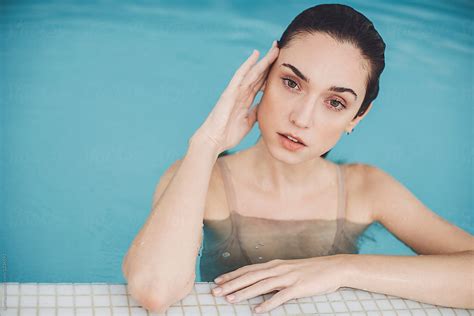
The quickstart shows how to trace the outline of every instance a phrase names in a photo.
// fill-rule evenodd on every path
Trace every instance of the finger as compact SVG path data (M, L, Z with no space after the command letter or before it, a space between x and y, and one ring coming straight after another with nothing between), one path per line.
M273 45L264 57L250 70L248 74L242 82L242 86L247 86L252 84L260 80L265 77L271 65L274 61L278 55L279 48Z
M258 59L259 54L259 50L253 50L252 54L248 57L246 61L241 65L235 73L227 87L227 89L231 90L236 89L248 72L252 67Z
M259 89L259 91L262 91L262 93L265 89L266 88L266 84L267 80L264 80L263 84L262 85Z
M248 113L248 120L249 128L251 128L257 120L257 114L258 108L260 104L256 104Z
M294 298L295 298L294 291L294 290L291 286L280 291L275 294L268 300L264 302L257 306L254 310L257 313L261 313L266 312L275 308Z
M272 56L270 51L257 65L263 66L263 72L260 71L258 66L254 66L242 80L240 84L240 89L232 90L238 93L237 102L242 105L248 109L256 95L260 90L262 85L265 81L271 68L272 67L267 67L273 64L274 60L279 54L275 52L275 56ZM276 41L275 41L270 50L274 49L274 52L279 49L276 45ZM267 58L271 58L270 60Z
M276 41L274 41L274 43L267 53L259 62L255 67L254 66L256 72L261 74L262 73L269 68L269 67L274 61L279 54L279 48L275 45Z
M260 274L257 281L253 282L250 281L251 278L249 278L250 285L243 287L237 291L230 291L231 295L227 295L227 299L231 302L235 303L238 302L272 292L276 290L284 289L290 285L288 279L284 276L272 277L271 275L267 277L261 274ZM233 296L231 300L230 296Z
M244 266L237 269L233 271L223 274L218 277L220 279L217 283L217 277L214 281L215 283L220 284L220 285L248 272L262 269L263 268L267 268L271 267L275 264L276 260L272 260L264 263L253 264Z
M260 90L261 91L263 92L266 86L266 81L267 83L268 76L270 69L267 69L262 77L258 79L257 83L255 85L255 89L257 90L257 94Z
M271 71L269 67L257 80L257 81L253 83L250 87L248 86L243 86L242 84L242 89L241 89L238 97L237 98L237 103L238 103L247 108L247 110L249 109L258 92L263 90L265 88L262 88L265 84L267 80L269 71Z
M269 67L262 73L258 75L258 77L249 78L245 78L246 83L242 83L242 91L244 92L245 98L246 101L242 103L247 105L248 107L251 103L246 102L251 99L252 100L254 99L256 95L259 91L263 91L264 88L262 88L267 80L271 67Z
M251 271L237 277L225 283L220 285L221 291L217 293L219 297L220 296L226 295L245 288L263 280L277 276L279 274L276 270L267 268L268 269L263 269Z

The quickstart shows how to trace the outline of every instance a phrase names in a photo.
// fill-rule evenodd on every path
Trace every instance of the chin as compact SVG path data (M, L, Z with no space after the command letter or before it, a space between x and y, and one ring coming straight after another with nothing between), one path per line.
M284 163L292 165L298 164L306 160L301 152L291 152L286 149L281 145L277 139L273 142L269 144L266 138L262 136L265 145L267 150L272 157L277 160ZM306 150L309 148L305 148L302 150Z

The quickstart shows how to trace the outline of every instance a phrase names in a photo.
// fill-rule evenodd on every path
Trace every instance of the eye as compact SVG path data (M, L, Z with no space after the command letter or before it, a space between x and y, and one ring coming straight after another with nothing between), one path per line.
M283 77L282 80L283 81L285 86L291 90L295 90L295 86L296 88L298 85L295 81L289 78L287 78Z
M345 109L346 107L340 100L336 99L330 99L330 105L328 107L332 110L337 111L341 111Z

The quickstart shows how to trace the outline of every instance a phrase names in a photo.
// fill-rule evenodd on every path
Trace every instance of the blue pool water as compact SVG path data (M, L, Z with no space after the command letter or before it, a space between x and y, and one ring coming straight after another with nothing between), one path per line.
M313 1L265 1L216 2L86 1L78 3L55 1L2 1L0 5L0 159L0 250L7 260L7 282L122 282L121 261L130 243L148 216L155 185L166 168L185 153L188 139L205 119L237 67L255 47L264 53L273 39L278 39L289 22L302 10L317 3ZM344 1L370 18L387 43L386 68L381 80L381 91L370 113L351 135L342 138L327 158L332 160L357 161L378 166L395 177L436 213L467 231L473 233L473 83L473 4L468 1L361 1ZM361 253L394 254L415 254L380 225L375 223L366 233L369 238L361 246ZM259 134L257 125L235 150L246 148L254 143Z

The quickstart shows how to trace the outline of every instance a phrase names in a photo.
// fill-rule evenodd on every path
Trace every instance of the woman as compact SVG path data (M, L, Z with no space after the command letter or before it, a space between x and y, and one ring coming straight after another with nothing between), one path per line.
M369 112L378 93L380 76L384 68L384 42L369 20L357 11L345 5L317 5L304 11L293 20L280 39L257 64L258 52L254 52L238 69L209 116L192 137L185 157L172 165L161 178L154 196L152 212L130 248L124 261L123 269L131 293L145 308L161 312L190 293L195 281L194 267L200 246L203 226L205 234L201 263L202 279L207 282L219 275L214 294L235 302L276 291L272 298L259 305L260 311L268 311L291 299L333 292L341 287L351 287L403 297L428 303L456 307L474 307L472 287L472 267L474 255L474 237L439 217L419 201L408 189L379 168L364 164L337 164L324 159L329 150L334 147L344 132L350 133ZM421 256L358 255L355 240L373 221L378 221ZM258 120L262 136L255 145L238 153L221 157L221 153L237 145ZM261 102L256 107L250 107L258 91L263 91Z

